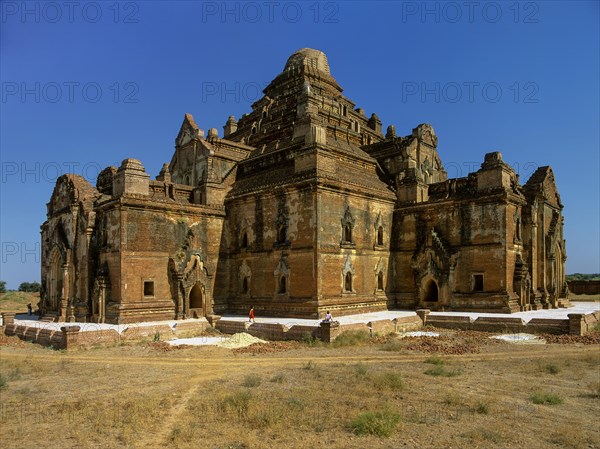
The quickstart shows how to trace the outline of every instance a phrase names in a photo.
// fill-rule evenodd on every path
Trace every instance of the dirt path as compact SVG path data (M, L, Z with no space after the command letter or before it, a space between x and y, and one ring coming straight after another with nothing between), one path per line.
M174 407L169 410L160 425L156 433L145 433L136 445L138 447L170 447L170 437L174 429L178 423L181 417L185 414L188 404L197 392L201 385L200 380L212 380L218 377L218 374L206 376L206 375L193 377L189 381L192 385L184 395L179 400Z

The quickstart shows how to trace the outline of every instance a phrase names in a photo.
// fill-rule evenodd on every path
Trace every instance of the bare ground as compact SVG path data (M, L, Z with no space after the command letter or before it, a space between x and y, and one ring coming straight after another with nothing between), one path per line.
M5 337L0 348L0 425L2 448L58 447L71 448L149 448L170 447L193 448L359 448L370 447L393 448L600 448L600 346L597 338L544 345L517 345L489 340L486 334L449 332L440 340L429 338L399 339L384 337L350 346L337 347L286 342L234 350L211 347L170 348L161 342L66 352L53 350Z

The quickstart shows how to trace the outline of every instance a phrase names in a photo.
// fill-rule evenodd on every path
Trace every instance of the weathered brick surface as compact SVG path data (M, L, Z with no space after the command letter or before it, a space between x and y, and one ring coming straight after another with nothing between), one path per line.
M145 338L152 338L156 337L165 340L171 339L173 337L174 333L172 329L169 325L164 324L164 325L139 326L131 325L126 328L121 334L121 338L127 340L137 340Z
M421 329L423 325L422 321L417 315L412 317L404 317L396 319L395 328L395 332L403 332L416 331Z
M600 312L594 312L596 313L584 314L568 314L569 322L569 334L574 335L585 335L594 329L597 324L600 320Z
M262 339L273 340L285 340L287 336L287 332L288 328L284 325L275 323L251 323L247 328L246 332L254 336L258 337Z
M460 329L465 330L471 330L474 328L474 324L473 320L469 317L453 316L441 316L431 315L427 317L427 325L430 325L439 328Z
M527 323L526 328L526 332L535 333L563 334L569 334L569 320L544 319L540 318L533 318Z
M490 317L478 317L473 323L473 329L476 330L491 332L525 332L525 322L520 318Z
M233 334L242 332L246 332L247 322L234 321L220 320L215 327L221 332L227 334Z
M571 293L577 294L596 295L600 294L600 281L596 280L597 281L567 281L568 286Z
M204 320L185 320L187 321L178 322L172 331L178 338L194 336L200 334L210 327L209 323Z
M286 339L293 340L302 340L308 337L318 337L319 332L319 328L312 326L294 325L289 327L288 331L286 333Z

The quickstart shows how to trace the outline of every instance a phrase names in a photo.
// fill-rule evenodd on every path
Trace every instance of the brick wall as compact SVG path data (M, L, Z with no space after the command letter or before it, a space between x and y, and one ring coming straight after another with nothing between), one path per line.
M568 287L570 292L576 294L580 294L593 295L600 294L600 280L594 281L567 281Z

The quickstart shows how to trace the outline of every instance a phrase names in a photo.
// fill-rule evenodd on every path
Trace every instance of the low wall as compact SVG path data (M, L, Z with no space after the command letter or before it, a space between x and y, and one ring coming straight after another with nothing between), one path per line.
M537 318L533 318L528 322L526 326L527 332L534 333L543 333L560 335L563 334L570 334L570 322L568 319L564 320L547 319Z
M365 323L343 324L340 325L340 332L351 330L363 330L370 333L387 334L394 332L408 332L422 329L423 321L417 315L413 316L398 318L391 320L382 320L372 321Z
M541 333L556 334L585 335L593 330L600 319L600 312L585 314L569 314L567 319L555 319L533 318L528 323L520 318L500 317L480 317L473 319L467 316L451 316L447 315L441 316L425 314L425 324L440 328L457 329L501 333Z
M424 324L440 328L470 330L500 333L537 333L585 335L593 330L600 320L600 311L586 314L569 314L567 319L552 319L534 318L527 322L517 317L480 317L473 319L467 316L433 315L426 309L420 309L417 316L340 325L339 322L321 323L313 326L296 324L288 325L277 323L250 323L242 321L215 320L215 327L224 334L231 334L246 332L259 338L270 340L302 340L308 336L331 342L344 331L355 330L362 330L372 333L408 332L421 329ZM178 322L172 326L166 323L160 323L142 326L128 325L120 332L114 329L103 329L92 323L86 323L75 325L68 323L57 329L54 323L37 322L33 325L25 325L14 321L14 313L3 313L3 333L8 336L17 336L21 339L56 348L69 349L148 339L168 340L199 335L210 326L207 320L189 320Z
M284 340L288 339L287 336L288 327L282 324L278 323L248 323L248 328L247 332L259 338L269 340Z
M588 281L582 280L580 281L567 281L569 291L575 294L580 294L593 295L600 294L600 280L591 281L593 280Z
M199 335L209 327L207 320L189 320L175 323L173 327L166 323L158 323L154 325L126 325L121 332L114 329L103 329L100 325L93 323L83 323L75 325L71 323L66 323L56 330L56 323L35 322L33 326L14 321L14 314L3 313L3 333L8 336L16 336L24 340L61 349L69 349L95 346L100 345L105 346L125 342L141 341L149 339L168 340L176 338Z
M248 333L258 338L269 340L303 340L306 336L320 338L320 326L296 325L294 324L290 326L278 323L251 323L244 321L239 321L219 320L216 324L216 329L225 334L234 334L242 332Z
M309 337L319 338L320 334L320 327L311 326L305 325L292 325L288 330L286 334L287 339L292 340L302 340Z
M590 332L595 328L597 324L600 320L600 311L588 314L569 314L569 335L585 335Z
M423 326L423 320L418 316L410 316L406 317L398 318L395 320L396 332L407 332L421 330Z
M250 323L243 321L237 321L219 320L216 324L216 329L225 334L233 334L241 332L245 332L262 339L271 340L301 340L308 337L313 337L332 342L341 332L353 330L362 330L366 332L386 334L393 332L405 332L422 329L423 321L417 315L389 320L380 320L364 323L338 324L327 326L332 323L322 323L313 326L292 324L288 325L276 323Z
M241 321L229 321L220 319L222 320L217 321L215 326L217 330L225 334L234 334L242 332L247 332L247 328L249 323Z
M473 326L473 321L470 317L466 316L444 316L428 315L424 324L433 326L439 328L459 329L466 330L471 330Z
M122 339L117 331L113 330L82 331L80 326L69 325L61 327L60 330L33 326L31 327L13 323L4 326L4 334L8 336L16 336L23 340L28 341L46 346L51 346L58 349L71 349L75 347L88 347L96 345L104 345L113 344Z

